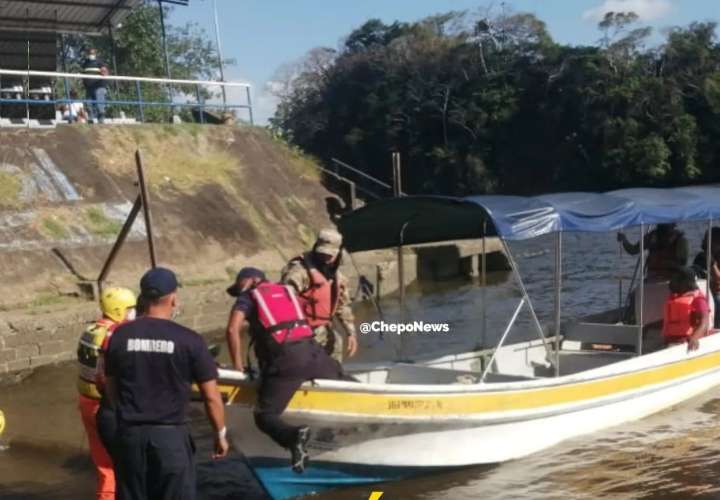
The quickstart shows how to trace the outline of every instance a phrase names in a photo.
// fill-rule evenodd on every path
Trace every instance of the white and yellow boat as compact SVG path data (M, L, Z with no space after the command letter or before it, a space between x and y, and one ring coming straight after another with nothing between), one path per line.
M699 349L690 353L685 345L661 346L656 328L667 287L665 283L646 284L642 279L635 291L637 325L597 320L560 323L562 234L569 231L607 232L638 225L642 235L648 223L720 219L720 188L698 187L663 190L651 189L626 190L603 194L569 193L530 198L490 196L464 198L410 197L376 202L345 217L340 226L350 251L438 241L495 236L505 239L526 239L549 233L557 233L556 311L553 337L545 337L512 257L511 262L522 296L495 349L457 354L432 359L347 366L359 382L316 380L302 385L284 413L289 420L312 427L310 467L301 475L291 472L287 453L256 428L252 414L256 385L239 372L221 369L221 385L227 397L230 432L235 446L243 452L253 470L272 498L285 498L338 487L399 479L441 470L507 461L539 451L566 439L643 417L676 404L720 384L720 334L702 338ZM528 307L540 339L511 344L505 343L521 308Z

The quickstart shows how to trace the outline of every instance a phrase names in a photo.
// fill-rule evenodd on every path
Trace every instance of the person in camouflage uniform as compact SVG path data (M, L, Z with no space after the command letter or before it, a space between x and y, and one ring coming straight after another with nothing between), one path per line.
M339 269L342 251L342 237L335 229L322 229L311 251L292 259L282 271L281 281L294 287L300 297L308 323L313 327L316 341L323 346L328 354L341 363L345 354L350 357L356 354L358 345L348 281ZM345 343L333 326L333 319L337 319L347 334Z

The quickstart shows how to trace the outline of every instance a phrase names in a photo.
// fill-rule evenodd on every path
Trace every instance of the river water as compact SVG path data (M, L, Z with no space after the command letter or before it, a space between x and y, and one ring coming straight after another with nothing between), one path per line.
M385 491L383 498L512 499L598 498L650 499L720 498L720 481L713 472L720 469L720 392L714 390L679 406L648 418L566 442L540 454L496 466L473 467L456 472L379 485L373 489ZM0 499L80 499L93 497L94 476L76 406L75 366L67 364L39 369L24 381L0 388L0 408L5 412L8 424L0 453ZM490 275L490 284L486 289L487 331L481 334L483 291L476 280L416 284L408 289L406 319L450 323L450 332L443 334L406 336L369 334L361 336L361 353L357 360L374 360L462 351L497 340L520 298L517 287L506 272ZM616 307L618 303L618 276L631 277L635 266L635 258L619 254L614 235L569 235L564 235L562 317L571 318ZM193 430L198 442L198 480L201 499L263 498L263 493L235 451L229 459L215 463L206 458L210 456L209 427L202 413L193 413ZM551 237L511 245L541 323L545 325L552 320L555 239ZM535 337L528 312L522 312L509 342ZM364 487L323 494L317 498L366 499L371 489ZM699 247L704 225L695 224L682 226L691 242L691 258ZM380 303L387 322L400 318L396 298L387 298ZM358 322L375 318L378 312L367 302L356 307Z

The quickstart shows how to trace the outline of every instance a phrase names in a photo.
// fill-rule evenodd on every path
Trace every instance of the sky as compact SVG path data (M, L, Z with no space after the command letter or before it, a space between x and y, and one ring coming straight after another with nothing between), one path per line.
M600 36L596 26L599 19L608 11L632 11L638 14L643 24L654 28L658 34L668 27L688 24L694 21L720 20L720 0L509 0L505 2L486 0L216 0L219 17L220 39L224 58L233 58L237 63L224 71L227 81L243 81L251 84L256 123L265 124L274 112L277 102L268 90L268 86L279 67L297 60L314 47L323 46L337 48L345 36L371 18L378 18L385 22L401 21L409 22L442 12L485 9L490 5L500 6L504 3L514 11L534 13L546 23L554 39L562 43L577 45L594 43ZM168 20L172 25L183 25L188 22L196 22L214 38L214 26L212 0L190 0L190 7L175 7ZM229 100L241 104L239 95L230 90Z

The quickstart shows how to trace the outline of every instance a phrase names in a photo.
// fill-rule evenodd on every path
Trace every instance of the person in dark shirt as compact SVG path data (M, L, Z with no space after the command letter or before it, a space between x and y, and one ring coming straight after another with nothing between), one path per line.
M166 499L191 500L196 498L195 472L193 463L194 447L188 426L188 412L192 382L197 383L204 398L207 413L215 432L215 458L224 457L228 451L223 405L217 386L217 367L202 337L193 331L171 321L176 304L177 281L173 272L164 268L156 268L147 272L140 281L141 295L148 306L144 316L117 329L109 343L105 357L108 397L116 412L118 429L113 448L117 482L117 499L122 500L143 500Z
M309 459L306 444L310 437L310 427L286 424L281 416L296 391L305 381L317 378L326 379L346 379L339 363L330 357L312 337L312 331L305 320L292 287L276 285L278 291L284 289L296 306L297 316L291 321L268 327L263 325L259 317L258 294L252 295L259 286L269 284L261 270L247 266L239 272L235 283L226 290L236 300L231 311L227 328L227 340L234 369L244 370L242 346L242 331L245 320L248 324L260 369L260 383L254 417L257 426L280 446L291 451L291 468L298 473L303 473ZM273 329L277 330L284 324L292 324L292 328L306 329L305 336L298 340L287 341L283 335L280 343L275 340ZM266 307L268 316L277 316L271 305L265 302L261 307Z
M647 281L659 281L670 280L675 273L687 265L689 250L688 242L683 232L678 230L673 222L672 223L658 224L654 230L644 236L644 248L647 252L645 275ZM625 251L631 255L638 255L640 251L640 243L631 244L623 233L618 233L617 241L621 243Z
M104 79L86 78L84 82L86 93L86 99L93 101L88 109L92 111L90 118L95 118L99 123L103 123L105 118L105 113L107 93L106 81ZM109 71L107 65L97 57L97 49L91 48L88 52L87 58L83 62L83 73L88 75L103 76L109 75Z

